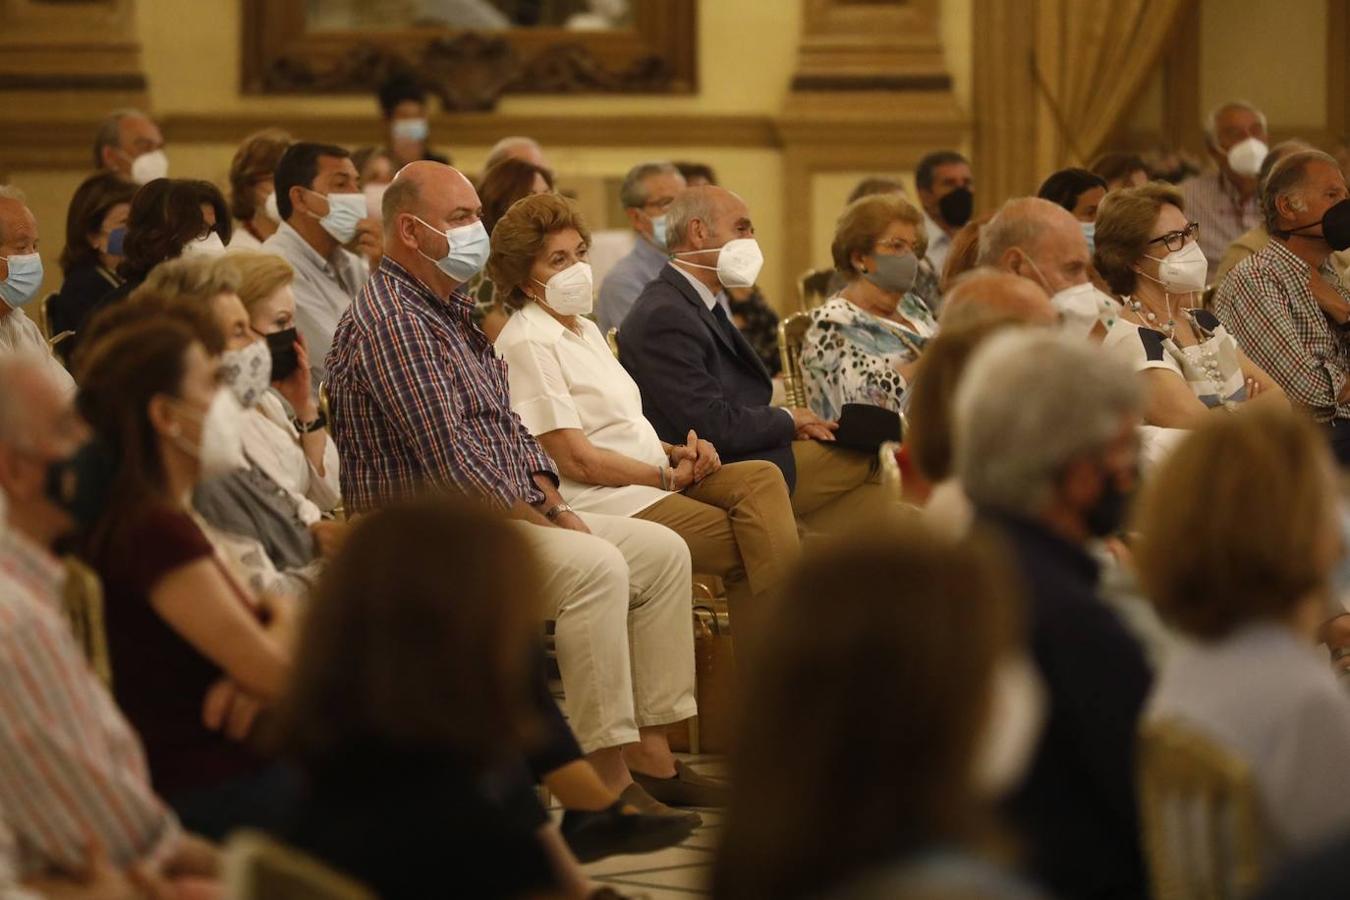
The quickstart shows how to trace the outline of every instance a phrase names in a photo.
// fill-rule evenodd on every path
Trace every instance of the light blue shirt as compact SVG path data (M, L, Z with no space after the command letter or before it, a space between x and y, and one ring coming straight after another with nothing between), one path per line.
M607 333L612 328L619 328L639 296L648 284L656 279L668 260L666 253L659 249L644 237L639 236L630 252L616 263L601 284L595 312L598 325L602 333Z

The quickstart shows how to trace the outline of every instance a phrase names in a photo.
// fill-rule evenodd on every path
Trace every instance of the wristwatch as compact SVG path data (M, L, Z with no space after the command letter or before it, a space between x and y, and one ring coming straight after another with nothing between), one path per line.
M573 513L574 511L571 506L564 502L556 505L547 510L544 514L547 519L554 522L557 518L566 513Z
M321 410L316 419L309 423L304 423L298 418L292 420L293 425L299 433L303 435L312 433L322 429L327 426L327 418Z

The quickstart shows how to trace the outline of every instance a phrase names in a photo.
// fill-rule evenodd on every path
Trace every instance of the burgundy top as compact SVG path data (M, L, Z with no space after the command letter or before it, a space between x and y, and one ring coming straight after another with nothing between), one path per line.
M121 546L135 549L126 553L105 552L91 561L104 582L106 623L116 700L144 741L153 785L161 796L210 787L263 768L267 763L241 745L202 724L203 701L209 688L224 675L221 669L174 631L151 606L150 592L165 575L201 559L216 560L209 542L189 514L159 507L142 515L125 535ZM246 596L239 590L239 602L247 604Z

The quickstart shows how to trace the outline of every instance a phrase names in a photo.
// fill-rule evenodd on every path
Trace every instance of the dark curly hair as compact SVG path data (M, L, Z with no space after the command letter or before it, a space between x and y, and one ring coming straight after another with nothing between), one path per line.
M233 231L225 198L216 186L207 181L163 178L153 180L140 188L132 200L124 245L125 255L117 273L129 281L141 280L159 263L179 256L184 245L203 236L209 230L214 230L227 244ZM202 206L210 206L214 211L216 223L213 229L208 229Z

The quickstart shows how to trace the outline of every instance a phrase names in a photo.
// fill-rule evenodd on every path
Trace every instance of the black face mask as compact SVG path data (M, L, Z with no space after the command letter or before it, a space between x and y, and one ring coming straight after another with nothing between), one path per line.
M282 331L265 335L271 356L272 362L271 382L276 382L284 380L296 371L299 366L298 355L295 346L297 339L297 330L293 327Z
M943 219L948 225L959 228L965 225L971 218L973 211L973 193L969 188L961 187L942 197L938 202L938 209Z
M1096 501L1083 513L1084 523L1092 537L1103 538L1119 533L1125 524L1134 492L1120 489L1118 476L1111 472L1104 471L1102 489Z
M1321 226L1322 235L1305 235L1310 238L1322 237L1335 252L1350 249L1350 198L1337 203L1327 210L1320 221L1307 224L1287 231L1286 235L1295 236L1300 231Z
M113 453L100 439L94 438L84 444L70 457L49 462L47 466L45 489L45 498L74 518L78 532L86 532L93 527L103 512L108 494L116 473L117 463Z

